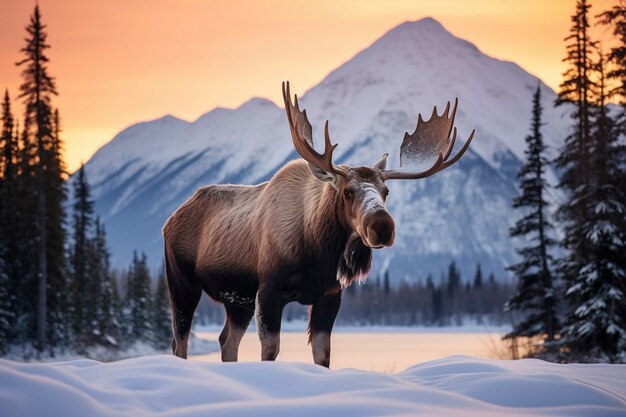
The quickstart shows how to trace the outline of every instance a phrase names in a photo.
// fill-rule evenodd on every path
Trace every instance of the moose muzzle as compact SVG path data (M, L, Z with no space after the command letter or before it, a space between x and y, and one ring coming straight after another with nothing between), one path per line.
M393 245L395 234L395 222L389 213L385 209L381 209L374 212L367 213L362 220L363 228L363 235L362 237L367 245L373 248L389 247Z

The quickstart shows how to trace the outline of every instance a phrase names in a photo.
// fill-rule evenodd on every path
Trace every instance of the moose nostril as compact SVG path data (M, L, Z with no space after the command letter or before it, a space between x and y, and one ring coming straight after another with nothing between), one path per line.
M369 219L367 228L368 230L368 238L371 238L373 243L374 237L377 243L384 245L391 245L394 235L394 229L395 225L393 220L389 214L385 211L381 210L373 214Z
M379 240L379 242L384 244L388 242L390 237L391 237L391 231L387 228L383 228L377 233Z

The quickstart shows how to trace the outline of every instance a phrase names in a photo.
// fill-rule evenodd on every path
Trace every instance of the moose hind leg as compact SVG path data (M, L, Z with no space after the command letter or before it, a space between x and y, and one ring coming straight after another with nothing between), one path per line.
M238 351L241 340L246 331L254 313L254 309L243 306L227 305L225 306L227 317L225 327L220 337L221 355L223 362L232 362L238 360Z
M322 366L329 367L330 363L330 349L331 351L330 337L336 316L338 312L341 302L341 291L339 293L322 297L319 301L312 305L310 312L309 327L309 343L311 343L314 363Z

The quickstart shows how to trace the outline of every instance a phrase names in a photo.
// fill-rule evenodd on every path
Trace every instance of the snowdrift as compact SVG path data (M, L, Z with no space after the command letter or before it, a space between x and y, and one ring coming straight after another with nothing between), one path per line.
M589 365L555 365L536 360L500 361L461 356L454 356L420 364L396 374L388 375L351 369L331 370L310 364L283 362L253 362L233 364L191 362L164 355L143 357L108 363L86 360L52 363L21 363L0 359L0 414L4 416L91 416L140 416L157 414L161 416L290 416L413 416L417 415L444 416L626 416L626 366L597 364Z

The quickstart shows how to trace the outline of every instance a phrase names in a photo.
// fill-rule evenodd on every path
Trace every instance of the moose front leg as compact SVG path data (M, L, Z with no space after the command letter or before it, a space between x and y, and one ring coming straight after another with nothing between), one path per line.
M280 333L282 313L284 305L281 299L279 291L275 290L271 285L261 285L257 293L256 302L256 320L258 333L262 348L261 357L262 360L274 361L278 355L280 347Z
M312 346L313 358L315 363L329 368L330 362L330 337L335 320L341 304L341 291L334 294L325 296L311 306L309 325L309 342Z

